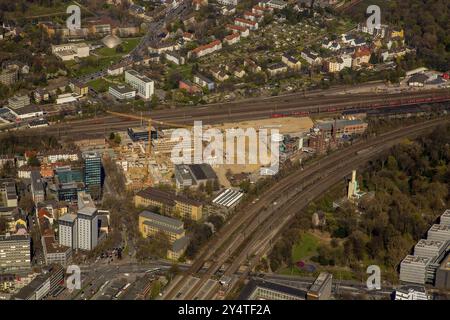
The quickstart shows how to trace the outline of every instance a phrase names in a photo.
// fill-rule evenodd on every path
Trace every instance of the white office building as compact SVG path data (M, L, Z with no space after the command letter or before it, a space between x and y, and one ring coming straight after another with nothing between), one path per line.
M139 74L136 70L130 70L125 72L125 82L135 89L137 90L137 95L145 99L150 99L154 93L154 81L145 76Z
M414 254L415 256L419 256L433 258L439 255L446 247L446 242L444 241L435 241L427 239L421 239L416 245L414 248Z
M450 226L450 209L448 209L441 215L440 219L440 223L441 225L445 225Z
M424 286L415 286L411 285L409 286L403 286L399 288L396 289L395 294L395 300L429 300L427 292Z
M78 210L77 219L76 218L77 223L78 243L78 249L85 250L89 251L94 249L97 246L99 229L98 224L98 209L88 206L86 206Z
M123 100L134 99L136 95L136 90L133 89L126 85L117 85L109 87L109 93L117 99L119 100Z
M78 243L77 238L78 238L77 223L77 215L73 214L67 214L63 216L58 220L59 226L59 233L58 231L59 239L59 244L65 246L75 249L78 247Z
M421 284L425 284L427 275L427 268L431 261L432 258L409 255L404 258L405 259L401 262L400 269L400 281Z
M428 233L428 237L427 235L428 240L441 241L446 241L450 240L450 225L436 224L435 224L429 229Z

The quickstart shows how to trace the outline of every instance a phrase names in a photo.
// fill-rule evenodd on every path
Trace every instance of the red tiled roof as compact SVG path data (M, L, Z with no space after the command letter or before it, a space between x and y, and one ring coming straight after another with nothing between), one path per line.
M241 18L236 18L235 21L237 21L247 24L252 25L256 25L256 22Z

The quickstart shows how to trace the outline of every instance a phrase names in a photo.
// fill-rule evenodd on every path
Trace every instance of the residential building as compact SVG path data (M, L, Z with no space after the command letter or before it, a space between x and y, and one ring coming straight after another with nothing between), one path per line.
M395 300L429 300L428 295L426 290L424 286L407 285L409 286L404 286L400 287L395 290Z
M218 178L216 174L212 168L209 164L194 164L190 165L184 164L179 165L175 165L175 170L174 172L177 188L181 188L188 187L197 186L203 185L204 186L209 182L212 186L218 182Z
M31 268L31 261L30 257L31 253L31 240L29 235L13 235L9 234L4 235L0 235L0 272L19 270L27 270Z
M294 287L274 282L263 280L255 279L251 279L241 292L240 297L239 295L238 300L306 300L307 296L307 291Z
M211 68L211 72L214 78L219 81L221 82L225 81L229 79L229 75L224 71L220 69L216 68L212 69Z
M228 31L230 31L234 33L240 33L240 35L243 39L244 38L249 36L249 28L237 25L227 25L226 27Z
M431 258L408 255L403 260L400 265L400 281L421 284L425 284L427 279L427 268L431 261Z
M193 50L188 53L188 58L192 57L199 58L206 55L222 49L222 44L220 40L216 40L208 44L200 46Z
M193 78L194 82L202 87L206 87L207 89L211 91L214 90L215 86L215 84L213 81L206 77L200 74L195 74Z
M145 99L149 99L153 96L154 92L154 81L145 76L140 75L137 71L133 70L130 70L125 72L125 82L135 89L137 90L137 95Z
M177 261L182 257L186 250L188 246L189 242L189 238L186 236L183 237L174 241L171 247L168 251L167 256L168 259L172 260Z
M77 215L73 214L66 214L59 218L58 222L58 226L59 230L58 235L59 244L63 246L69 247L73 249L78 249L78 241L77 236L78 238L77 223Z
M94 199L98 199L101 195L102 183L102 167L101 158L99 154L94 152L88 152L83 154L84 164L85 168L84 169L84 181L86 188L91 195Z
M88 85L79 81L72 81L69 86L70 86L73 92L79 96L87 96L89 92L89 88Z
M22 108L30 105L31 104L31 100L29 96L26 94L22 95L16 95L8 99L8 108L14 110Z
M136 90L126 85L125 85L119 84L121 85L114 85L109 87L109 93L117 99L120 100L125 100L134 99L136 96Z
M261 1L259 4L260 6L273 8L274 9L282 10L283 9L287 6L287 2L286 2L282 0L271 0L267 1Z
M289 67L289 68L297 71L300 70L301 66L301 62L290 54L284 54L282 57L282 62Z
M244 18L251 21L255 21L257 22L263 19L263 15L253 12L245 11L244 14Z
M4 179L0 180L0 208L16 208L18 205L18 197L16 187L14 180L13 180Z
M369 64L371 53L370 49L367 47L359 47L355 52L352 57L353 58L352 63L352 68L359 68L365 65Z
M89 251L95 249L98 243L99 228L98 219L98 210L90 206L86 206L79 209L77 213L77 217L76 221L77 225L76 227L77 235L77 248L83 250Z
M156 53L161 54L168 51L176 51L180 49L180 45L176 43L167 42L163 42L158 44L149 46L149 48L148 48L150 53Z
M11 86L16 83L19 79L19 74L18 70L14 69L15 70L10 70L6 69L8 70L2 70L0 73L0 83L6 86Z
M202 89L196 84L188 80L183 80L179 81L179 89L184 90L188 93L190 94L194 94L201 93L202 91Z
M238 43L240 40L240 34L238 33L233 33L229 35L228 35L224 38L224 42L229 45L232 45Z
M332 288L332 278L333 278L331 274L326 272L321 272L314 282L310 288L307 293L307 299L310 300L329 300L331 296Z
M318 53L315 52L307 49L301 52L301 57L309 63L309 64L314 65L320 64L322 60Z
M177 65L183 65L187 62L186 61L185 57L184 57L177 52L171 51L170 52L166 52L165 55L166 60L167 60Z
M284 63L278 62L280 63L273 63L267 66L267 70L270 76L273 76L284 73L288 71L288 67Z
M63 61L67 61L74 60L77 58L84 58L89 56L90 54L90 50L89 46L85 43L68 43L70 44L52 45L52 53Z
M41 240L42 244L44 259L46 265L54 264L58 264L66 266L70 260L72 255L72 250L70 247L59 244L55 239L54 235L50 235L46 236L42 236Z
M162 214L174 215L178 215L183 218L198 221L202 219L202 213L203 207L202 203L168 191L164 191L152 188L148 188L137 193L134 198L135 206L138 207L143 207L158 208Z
M427 238L428 240L441 241L449 241L450 239L450 227L449 225L435 224L428 230Z
M41 177L39 169L31 172L31 192L33 200L36 204L45 200L45 194L44 183Z
M234 22L235 22L235 25L243 27L248 28L251 30L257 30L259 26L258 23L258 22L245 19L241 18L236 18Z
M175 241L185 237L185 233L184 224L182 221L169 217L165 216L149 211L144 211L139 214L139 230L142 236L146 238L150 236L154 236L161 232L165 234L168 238L171 244L174 244Z
M417 256L427 257L432 258L437 256L441 254L448 246L449 242L443 241L435 241L427 239L422 239L415 245L414 250L414 255Z

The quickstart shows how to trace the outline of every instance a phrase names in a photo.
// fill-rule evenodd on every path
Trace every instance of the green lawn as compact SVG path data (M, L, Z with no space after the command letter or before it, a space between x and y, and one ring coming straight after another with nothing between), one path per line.
M122 56L127 54L133 50L139 43L141 39L142 38L125 38L127 39L122 39L122 46L125 52L117 53L115 48L112 48L104 47L95 51L96 54L102 57L111 57Z
M319 246L319 240L317 237L310 233L304 233L303 235L302 233L300 240L293 246L292 251L292 258L294 262L307 258L314 256L317 252L318 244Z
M98 92L103 92L107 91L110 85L108 82L103 79L99 79L88 82L88 85Z

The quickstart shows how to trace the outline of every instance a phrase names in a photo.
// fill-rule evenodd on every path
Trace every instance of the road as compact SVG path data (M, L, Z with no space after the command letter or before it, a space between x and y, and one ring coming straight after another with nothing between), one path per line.
M307 167L303 171L299 170L280 180L271 187L260 197L260 201L255 204L248 205L234 215L231 219L200 252L194 262L189 272L177 279L177 284L165 293L164 297L171 300L178 294L180 289L193 275L197 275L206 262L210 263L205 273L201 275L201 280L196 283L185 297L189 299L195 298L205 283L214 277L216 273L221 267L225 266L225 275L234 275L253 253L264 252L281 230L299 210L303 208L311 201L323 193L342 179L354 169L407 136L412 136L431 129L448 120L433 120L417 125L398 129L378 136L366 141L360 141L345 149L334 153ZM368 152L356 153L365 149ZM246 277L245 273L240 277Z

